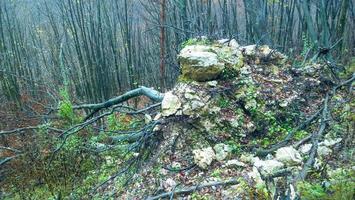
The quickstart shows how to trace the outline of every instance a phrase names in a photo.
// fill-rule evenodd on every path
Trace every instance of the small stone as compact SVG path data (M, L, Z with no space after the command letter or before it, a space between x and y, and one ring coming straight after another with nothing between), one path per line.
M235 39L233 39L229 42L229 46L233 48L239 48L240 45L238 43Z
M207 85L211 87L216 87L218 83L215 79L214 81L211 81L207 82Z
M191 104L191 109L194 110L201 108L205 105L203 102L197 101L192 101Z
M205 169L210 165L211 165L212 161L216 158L215 153L211 147L206 147L208 148L194 150L193 153L194 161L200 168Z
M181 106L181 103L178 97L171 92L167 92L164 96L162 103L162 115L165 116L170 116L176 113Z
M310 151L312 147L312 144L305 144L301 146L300 149L299 149L302 154L305 155L309 154Z
M228 157L229 153L230 155L231 150L229 146L222 143L218 144L217 143L214 147L215 152L216 156L216 160L221 161Z
M332 152L332 150L326 146L319 146L317 150L318 157L319 156L324 157L330 155Z
M293 164L299 164L302 162L302 158L298 151L291 146L287 146L289 147L284 147L277 150L275 155L276 159L277 160L286 164L292 165Z
M244 55L251 56L255 55L256 53L256 45L248 45L250 46L246 46L242 47L242 51Z
M285 100L281 100L281 102L279 104L280 107L284 108L288 106L289 102Z
M172 168L176 168L180 169L181 167L181 163L175 161L173 162L172 162L171 166Z
M148 114L145 114L144 117L145 123L147 124L151 122L152 121L152 117Z
M235 159L231 159L233 160L228 160L226 164L224 165L227 167L246 167L248 166L244 163Z

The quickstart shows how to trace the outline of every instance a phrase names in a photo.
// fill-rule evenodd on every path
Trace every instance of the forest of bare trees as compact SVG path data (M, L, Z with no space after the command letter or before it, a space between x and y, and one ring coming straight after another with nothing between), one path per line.
M326 49L337 43L335 56L346 61L350 58L342 55L353 53L354 43L354 7L353 0L323 0L318 1L304 0L255 0L251 1L233 0L170 0L166 1L98 0L81 1L63 0L44 1L40 0L1 0L0 5L1 61L1 92L6 100L14 102L20 107L23 94L38 98L50 98L49 93L54 93L61 88L67 88L77 97L79 102L97 102L108 99L123 91L142 85L167 88L172 87L179 72L176 56L183 42L197 36L206 36L210 38L234 38L242 44L267 44L290 55L301 54L311 58L321 48Z
M183 123L182 134L191 135L189 131L208 127L200 117L213 118L212 124L227 123L222 129L223 136L237 132L253 129L246 138L232 137L239 155L241 150L263 158L293 143L297 148L309 141L313 146L298 175L287 179L290 172L286 170L262 178L268 180L277 177L286 177L285 186L275 189L275 197L281 198L293 191L288 187L306 179L307 175L317 176L307 171L317 158L317 149L323 135L336 129L341 130L344 150L353 144L353 135L343 136L353 130L352 117L347 115L352 112L355 51L355 0L0 0L0 196L9 199L33 199L51 196L56 199L90 199L98 192L107 195L106 189L125 178L129 182L160 147L165 145L162 138L173 133ZM230 65L221 55L225 49L245 58L240 67L234 59L232 63L241 69L226 69L217 76L222 80L207 82L197 80L192 84L185 76L182 65L180 52L185 48L196 44L211 45L219 61ZM187 97L191 97L196 106L209 106L211 102L216 103L221 115L235 115L246 127L241 131L236 123L218 121L224 116L204 116L215 108L193 115L183 113L185 108L179 101L183 99L188 105ZM206 187L221 186L240 183L238 178L233 180L191 185L175 192L177 185L164 193L157 189L151 199L173 198L174 194L189 194ZM178 107L173 115L164 115L164 99ZM196 169L197 163L179 168L161 168L184 175L184 171ZM196 103L198 95L211 97L209 101ZM175 152L180 135L174 139L171 151ZM284 99L285 102L268 107L269 100L275 103ZM248 101L256 104L255 110L249 110ZM243 80L245 73L251 77L251 82ZM208 138L208 143L217 142L216 138ZM191 47L190 51L206 51ZM179 89L179 83L188 85ZM245 99L241 94L252 96ZM125 190L117 186L117 191ZM117 192L115 197L124 194Z

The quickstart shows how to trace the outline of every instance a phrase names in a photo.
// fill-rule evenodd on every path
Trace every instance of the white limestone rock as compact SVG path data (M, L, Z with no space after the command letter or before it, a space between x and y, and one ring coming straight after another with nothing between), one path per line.
M283 163L276 160L261 160L257 158L254 163L254 166L260 170L262 172L266 174L271 174L276 171L279 170L284 167L284 165Z
M277 160L284 163L288 165L298 164L302 163L302 158L299 152L291 146L287 146L289 147L283 147L277 150L275 155L276 159Z
M300 152L302 155L306 155L309 154L310 151L312 147L312 144L305 144L303 145L299 148Z
M193 150L193 155L195 164L200 167L200 168L205 169L209 166L216 157L215 153L211 147L207 147L207 148Z
M219 62L218 55L214 52L212 47L201 45L192 45L188 46L181 50L180 55L179 53L178 58L181 64L182 70L182 74L183 76L196 81L207 81L214 80L221 74L224 69L224 63Z
M239 48L240 46L238 42L234 39L233 39L229 42L229 46L233 48Z
M218 58L216 53L211 52L212 48L208 46L200 45L193 45L183 48L178 56L180 60L197 66L206 67L212 66L218 64Z
M207 82L208 86L212 87L216 87L218 83L218 81L214 80L215 81L211 81Z
M176 113L181 107L181 103L178 97L171 92L166 92L168 93L165 93L162 103L162 115L165 116L170 116Z
M250 45L248 46L244 46L241 48L243 52L243 54L248 56L252 56L256 54L256 45Z

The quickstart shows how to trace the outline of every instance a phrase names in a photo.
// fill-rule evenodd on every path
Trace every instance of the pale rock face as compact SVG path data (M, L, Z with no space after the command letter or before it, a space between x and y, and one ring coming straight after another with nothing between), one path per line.
M218 144L217 143L214 147L216 158L216 160L221 161L227 158L231 151L230 147L229 146L222 143Z
M162 103L162 115L165 116L170 116L174 114L180 109L181 105L181 103L178 97L171 92L167 92L164 96Z
M205 169L209 166L216 157L215 153L211 147L206 147L208 148L194 150L193 153L194 161L200 168Z
M310 151L312 147L312 144L305 144L301 146L299 150L300 150L300 152L304 155L309 154Z
M302 158L298 151L291 146L287 146L289 147L283 147L277 150L275 155L276 159L277 160L284 163L288 165L298 164L302 163Z
M191 63L197 66L206 67L212 66L218 64L218 58L216 53L211 52L212 48L208 46L198 45L192 45L186 47L182 49L179 55L178 55L180 59L186 59L186 62Z
M225 165L227 167L246 167L248 166L244 163L238 160L234 159L230 160L229 159Z
M254 163L255 168L256 167L263 172L267 174L270 174L284 167L284 165L283 163L276 160L261 160L257 158Z

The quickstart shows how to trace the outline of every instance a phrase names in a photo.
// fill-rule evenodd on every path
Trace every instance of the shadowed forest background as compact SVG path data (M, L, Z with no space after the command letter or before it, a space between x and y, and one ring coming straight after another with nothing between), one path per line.
M355 0L0 0L0 178L0 186L10 194L14 194L19 199L31 199L28 194L35 199L51 196L56 200L69 195L73 199L79 199L100 182L106 183L108 178L112 180L112 174L117 171L117 166L107 166L102 164L107 157L126 159L120 151L105 153L90 150L92 140L109 143L100 134L140 129L153 129L156 124L144 126L144 117L130 117L158 106L154 104L149 107L147 98L130 100L121 107L127 115L120 114L114 115L116 107L106 114L103 110L109 108L104 106L98 109L90 107L96 103L104 102L137 88L151 99L161 101L161 96L151 93L150 88L163 93L174 87L181 72L177 54L185 47L196 43L198 37L203 40L234 39L241 45L266 45L288 56L292 65L301 67L308 63L323 62L331 68L337 83L342 83L335 74L352 71L355 60ZM98 170L97 174L89 174L94 170ZM46 185L42 192L41 185Z
M209 38L235 38L240 44L266 44L287 54L312 57L319 48L328 48L339 42L334 53L336 58L342 58L342 61L349 61L349 55L354 55L354 3L350 0L322 0L318 1L306 0L195 0L168 0L164 1L124 0L92 0L84 1L62 0L2 0L0 4L0 28L1 95L2 101L10 101L20 107L28 96L38 101L53 101L60 88L66 87L78 102L99 102L110 98L122 92L142 85L159 88L168 88L173 86L180 71L176 58L183 42L197 36L205 36Z

